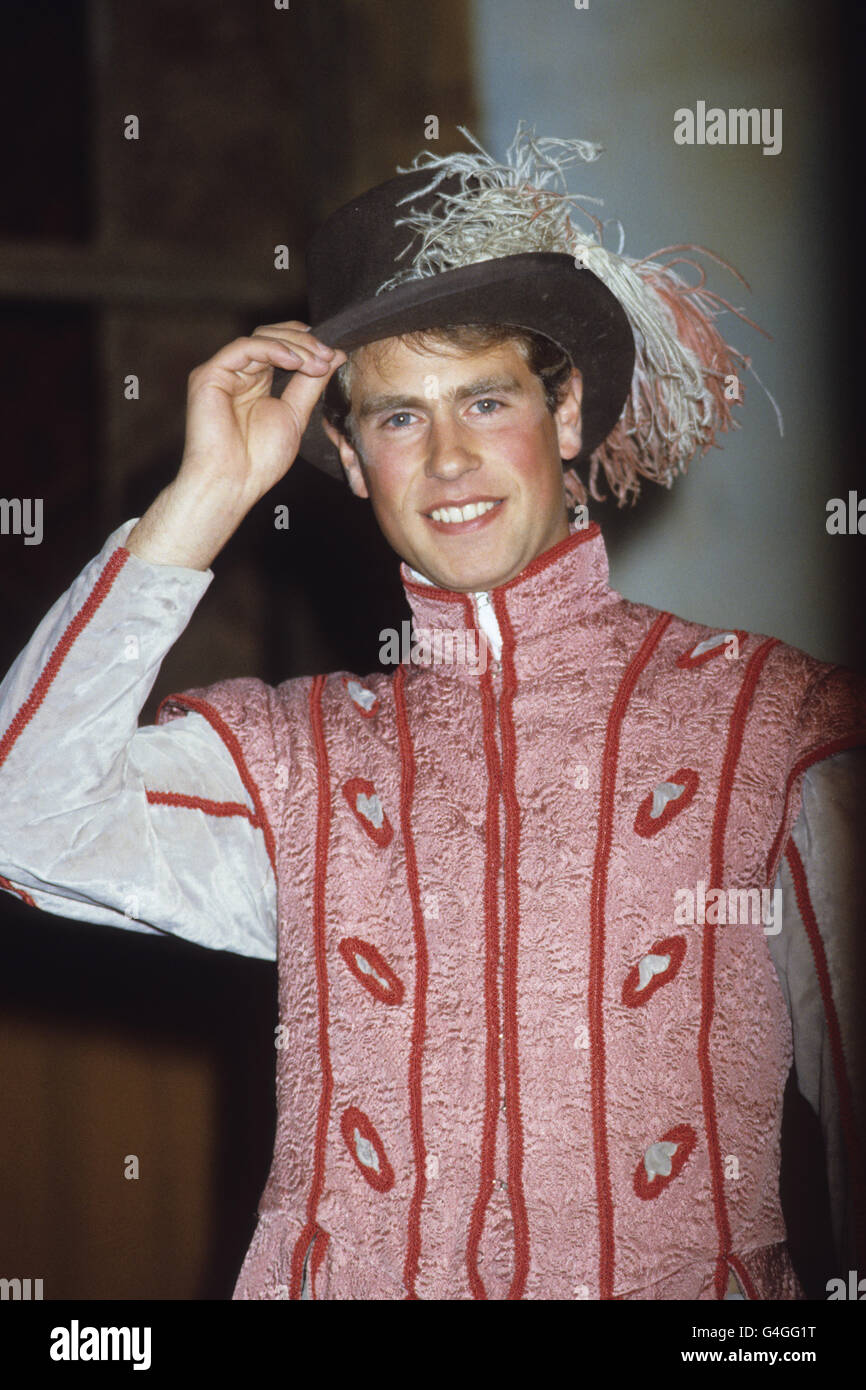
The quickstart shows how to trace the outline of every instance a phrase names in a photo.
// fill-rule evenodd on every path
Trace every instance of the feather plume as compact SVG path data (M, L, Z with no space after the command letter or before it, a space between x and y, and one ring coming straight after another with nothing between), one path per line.
M465 127L457 127L476 150L439 157L424 149L402 173L430 170L431 181L402 200L406 203L436 189L447 178L459 178L457 191L446 192L426 211L411 210L397 221L421 240L415 258L380 287L378 293L458 267L523 252L558 252L591 270L618 299L628 317L636 343L636 361L629 396L616 427L589 459L589 491L600 501L599 474L603 473L620 506L637 498L642 477L669 487L698 451L705 454L720 433L738 425L730 407L742 399L741 370L752 370L749 358L723 340L714 320L726 310L757 329L744 313L705 287L706 276L693 254L708 256L746 283L733 268L705 248L688 245L669 247L639 260L624 256L621 225L617 252L603 244L607 226L585 206L601 200L568 192L566 170L577 162L594 162L604 147L588 141L540 138L521 121L503 164L494 160ZM697 271L697 283L691 284L673 268L687 264ZM782 432L782 419L774 401L769 396ZM672 253L693 252L692 258Z

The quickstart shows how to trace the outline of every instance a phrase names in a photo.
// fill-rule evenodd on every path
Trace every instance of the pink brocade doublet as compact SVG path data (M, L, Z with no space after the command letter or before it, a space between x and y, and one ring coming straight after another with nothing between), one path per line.
M361 679L342 673L270 686L246 677L169 698L160 722L196 708L223 734L251 794L278 882L280 1013L286 1046L277 1048L277 1136L258 1226L235 1291L236 1298L427 1299L722 1298L732 1270L749 1298L802 1297L788 1256L778 1190L782 1096L792 1057L790 1022L762 925L676 920L683 890L771 889L798 806L800 776L811 763L863 741L866 722L858 680L774 640L739 632L737 640L624 599L609 588L603 541L596 525L570 535L492 595L503 652L483 673L465 664L411 666ZM405 581L418 628L476 628L472 598Z

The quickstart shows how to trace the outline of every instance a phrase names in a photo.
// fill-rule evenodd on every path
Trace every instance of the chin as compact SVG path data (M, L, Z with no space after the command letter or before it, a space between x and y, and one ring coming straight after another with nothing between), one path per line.
M452 591L466 593L488 591L499 586L512 576L512 572L501 567L480 566L475 569L469 567L461 568L459 572L438 567L432 572L437 586ZM427 573L422 568L421 573Z
M443 561L438 567L440 574L450 576L450 581L444 587L470 592L485 591L501 586L520 573L530 561L532 553L531 548L517 552L516 547L511 546L506 548L497 548L496 552L486 556L466 557L464 564L450 565Z
M556 537L547 540L529 535L516 536L512 534L488 540L473 547L466 546L464 553L450 553L447 547L424 545L400 548L391 541L394 548L410 566L440 588L455 592L480 592L499 587L517 576L541 550L555 543ZM404 553L408 548L416 549L414 558Z

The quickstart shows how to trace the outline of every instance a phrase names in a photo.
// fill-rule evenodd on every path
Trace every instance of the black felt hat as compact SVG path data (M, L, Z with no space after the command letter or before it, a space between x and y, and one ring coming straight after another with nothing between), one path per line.
M635 345L629 321L619 301L594 273L563 253L531 251L483 259L416 278L378 292L395 275L410 268L421 246L421 235L398 222L409 213L434 213L461 180L451 175L429 191L429 171L417 168L386 181L340 207L325 222L308 246L306 266L309 313L313 334L327 345L348 352L365 344L417 330L461 324L506 324L543 334L563 348L583 375L583 442L580 458L588 458L614 428L628 396L635 362ZM344 477L339 455L322 428L322 401L320 397L298 451L308 461L335 477ZM271 394L280 396L291 373L277 369Z

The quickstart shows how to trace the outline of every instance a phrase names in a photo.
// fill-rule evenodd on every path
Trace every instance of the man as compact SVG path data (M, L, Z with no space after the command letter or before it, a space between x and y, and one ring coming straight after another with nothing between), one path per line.
M236 1288L236 1298L794 1298L803 1296L788 1254L778 1192L781 1097L796 1043L799 1083L825 1122L837 1239L858 1216L851 996L840 954L846 904L810 901L809 882L832 887L833 860L811 806L845 801L866 731L861 684L769 638L710 630L624 600L609 588L601 532L586 523L578 464L624 499L647 477L667 482L730 421L722 383L737 363L716 332L706 298L654 263L627 262L572 226L573 204L554 186L564 164L594 148L519 135L504 167L481 154L426 161L336 211L307 257L313 324L273 324L227 346L190 377L186 449L178 475L137 524L126 523L48 616L2 685L1 775L28 781L28 823L3 826L3 885L46 910L177 933L211 946L278 959L277 1137L257 1230ZM422 645L418 663L362 679L348 672L268 686L246 678L170 697L153 729L135 725L160 663L210 579L208 566L245 516L301 452L368 499L397 554ZM116 649L133 628L137 657L124 663Z

